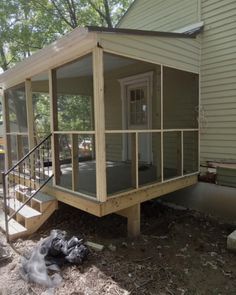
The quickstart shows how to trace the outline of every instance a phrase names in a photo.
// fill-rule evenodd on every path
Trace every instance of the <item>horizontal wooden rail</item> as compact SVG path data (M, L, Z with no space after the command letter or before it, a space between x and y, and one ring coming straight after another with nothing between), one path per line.
M95 131L53 131L52 134L65 135L77 134L80 135L94 135L95 133Z
M126 133L124 134L133 133L153 133L170 132L198 132L199 130L200 129L191 128L193 129L187 128L185 129L142 129L132 129L114 130L105 130L105 133L108 134L119 134Z
M6 135L10 135L17 136L17 135L28 136L28 133L26 132L7 132Z

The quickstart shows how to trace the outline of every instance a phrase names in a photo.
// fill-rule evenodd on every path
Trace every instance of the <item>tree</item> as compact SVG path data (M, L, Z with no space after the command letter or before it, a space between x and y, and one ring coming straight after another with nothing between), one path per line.
M78 26L86 26L91 25L113 27L118 20L130 4L132 0L0 0L0 68L4 71L8 69L17 62L29 56L35 51L50 43L62 35L70 31ZM89 130L91 127L91 106L89 101L85 96L68 96L64 97L67 104L59 115L59 120L64 130ZM42 95L39 97L35 97L36 123L38 132L49 132L49 111L48 99L46 95ZM59 109L63 107L59 99ZM15 109L21 109L16 104Z
M62 35L70 31L78 26L86 26L91 25L113 27L124 12L128 7L132 0L39 0L0 0L0 68L4 71L19 61L29 56L35 51L50 43Z
M131 0L48 0L52 5L54 9L54 15L55 15L62 20L68 28L76 28L77 26L96 25L101 25L111 27L115 24L131 3ZM35 5L40 5L42 9L43 7L46 8L46 6L38 3L36 0L30 0Z
M33 52L51 42L64 33L64 29L60 20L51 15L50 19L45 17L43 11L35 8L30 1L24 0L1 0L0 3L0 67L4 71L19 61L26 57L30 56ZM49 14L53 8L47 0L41 0L40 3L43 3Z

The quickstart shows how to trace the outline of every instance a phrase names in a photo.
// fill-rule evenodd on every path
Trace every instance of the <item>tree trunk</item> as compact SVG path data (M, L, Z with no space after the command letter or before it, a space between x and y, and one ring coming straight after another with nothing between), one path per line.
M113 26L112 24L110 10L108 0L103 0L105 11L106 21L108 25L109 28L112 28Z
M2 44L1 43L0 50L1 63L0 65L1 67L5 72L8 68L8 64L5 53L4 49Z

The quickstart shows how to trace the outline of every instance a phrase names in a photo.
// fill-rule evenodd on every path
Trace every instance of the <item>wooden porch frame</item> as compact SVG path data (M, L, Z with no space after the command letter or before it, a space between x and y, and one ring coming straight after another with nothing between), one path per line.
M28 136L30 149L34 146L33 111L31 81L29 77L35 76L46 71L49 73L49 86L51 121L50 123L52 135L52 157L54 177L53 185L51 188L51 194L56 196L58 200L66 203L98 216L102 216L114 212L118 212L128 218L128 230L130 234L135 235L139 233L140 227L140 203L193 184L197 182L197 172L188 175L184 175L183 167L184 161L183 156L184 152L183 147L184 132L188 129L180 130L163 130L163 69L165 60L151 58L143 59L144 55L140 54L137 56L131 52L129 57L128 52L123 53L114 47L114 51L101 37L103 33L91 33L87 30L81 30L77 29L66 37L49 46L49 49L44 49L34 55L21 64L25 68L18 66L3 75L2 86L7 87L18 84L24 80L25 85L27 114ZM93 62L94 109L94 132L84 132L84 134L95 134L96 168L96 198L92 198L75 192L78 186L78 135L83 132L63 132L71 135L72 141L72 190L67 191L59 188L60 176L59 141L57 100L56 87L56 69L83 56L92 52ZM158 130L124 130L105 130L103 54L103 50L109 53L156 64L161 65L161 128ZM132 178L133 188L132 190L119 193L111 197L107 198L106 160L106 152L105 137L106 133L130 133L132 140ZM138 137L141 132L146 132L150 134L154 132L160 133L161 141L161 181L143 186L139 186L138 179ZM181 156L179 168L180 176L169 180L164 180L163 138L164 132L179 131L181 145L180 152ZM6 95L4 98L6 115L4 119L6 142L7 148L10 148L11 143L9 139L12 134L9 129L9 111L7 108ZM199 74L198 65L192 63L191 67L186 68L191 70L181 69L188 72ZM21 146L22 138L16 134L18 141L18 154L21 155ZM11 156L7 155L8 167L11 165ZM178 65L181 67L184 61L180 60ZM199 136L199 128L190 131L197 131ZM196 72L192 71L195 67Z
M104 94L104 83L103 60L103 51L101 47L96 47L93 51L93 64L94 98L94 116L95 132L96 166L96 191L97 199L101 202L105 202L107 198L106 172L106 165L105 142L105 117Z
M48 73L49 79L49 87L50 107L50 125L52 136L51 148L52 150L52 165L54 177L53 180L53 184L55 185L59 184L60 178L60 170L59 149L59 135L53 132L58 130L58 112L57 105L56 84L56 71L51 69Z

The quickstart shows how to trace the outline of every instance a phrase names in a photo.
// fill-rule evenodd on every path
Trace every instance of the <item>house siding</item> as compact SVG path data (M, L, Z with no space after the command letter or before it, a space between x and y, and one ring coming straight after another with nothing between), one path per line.
M201 162L212 161L236 161L236 20L236 0L219 1L215 0L202 0L201 10L202 16L202 21L204 21L204 30L202 34L201 71L201 158Z
M112 34L100 33L98 37L99 44L103 47L105 51L144 61L163 65L195 73L199 73L200 67L200 41L198 37L196 38L159 37L121 34Z
M123 28L141 29L145 30L172 31L194 23L199 21L199 0L136 0L126 14L121 20L118 25L118 27Z

